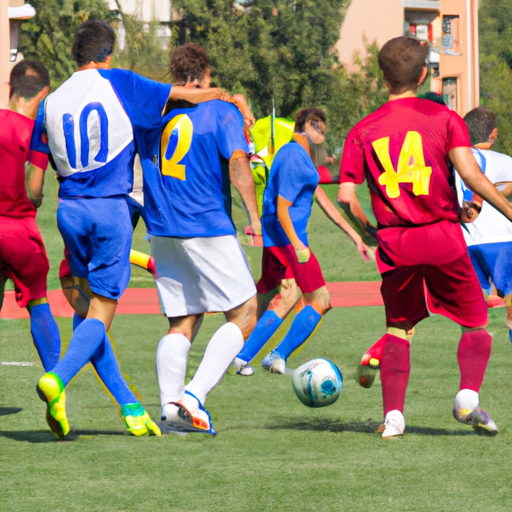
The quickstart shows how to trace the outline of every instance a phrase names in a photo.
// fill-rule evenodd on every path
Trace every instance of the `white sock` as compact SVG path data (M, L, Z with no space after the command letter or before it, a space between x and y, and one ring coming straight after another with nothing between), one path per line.
M195 395L203 404L209 392L218 385L232 362L242 348L244 342L242 333L238 326L232 322L228 322L218 329L211 339L206 348L205 353L192 381L186 386L186 390Z
M161 405L163 406L167 403L178 400L184 395L184 389L188 355L191 343L183 334L177 333L172 333L163 337L158 346L156 356L156 365L158 380L160 391Z

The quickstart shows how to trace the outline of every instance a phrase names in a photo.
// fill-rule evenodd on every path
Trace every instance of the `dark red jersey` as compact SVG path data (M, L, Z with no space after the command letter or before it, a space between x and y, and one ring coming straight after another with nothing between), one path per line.
M448 154L451 149L463 146L470 147L469 136L464 122L460 116L446 107L429 100L416 98L403 98L388 102L358 123L350 132L345 143L340 172L340 182L352 182L360 185L366 178L370 190L373 210L380 227L425 225L444 219L456 222L458 218L458 203L452 187L453 173Z
M44 169L48 162L47 156L29 150L34 121L15 112L0 109L0 166L0 216L13 218L36 217L36 209L27 197L25 185L25 162L28 160L35 165Z

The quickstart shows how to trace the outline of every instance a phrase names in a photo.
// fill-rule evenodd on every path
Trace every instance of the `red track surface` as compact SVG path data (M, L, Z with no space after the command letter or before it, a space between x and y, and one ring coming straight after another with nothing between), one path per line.
M327 286L331 295L331 303L333 307L379 306L383 304L380 292L380 282L344 282L340 283L328 283ZM161 314L157 293L155 288L130 288L125 291L119 302L117 314ZM73 312L60 289L48 292L48 297L54 316L73 317ZM7 318L16 319L29 317L27 310L19 308L15 301L14 292L9 291L5 293L3 308L0 313L0 318Z

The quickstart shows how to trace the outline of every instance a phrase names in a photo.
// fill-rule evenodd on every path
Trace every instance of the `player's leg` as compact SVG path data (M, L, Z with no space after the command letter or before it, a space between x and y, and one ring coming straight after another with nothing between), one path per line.
M1 311L3 304L5 289L5 285L7 281L7 277L1 274L0 275L0 311Z
M27 306L30 316L31 333L33 341L44 368L47 372L54 368L59 360L61 348L61 341L59 329L52 314L46 297L30 300Z
M253 331L245 343L243 348L235 359L234 363L237 374L246 376L254 374L254 369L249 364L272 337L281 325L283 321L292 310L299 299L299 290L294 279L283 279L280 286L265 294L258 293L257 297L258 307L258 313L262 310L263 306L267 305L266 309L260 317Z
M480 434L494 435L499 431L489 414L479 407L479 392L491 353L492 337L486 330L488 312L479 281L472 266L466 247L462 246L460 255L451 263L425 268L425 279L428 291L427 302L429 310L435 313L440 313L458 323L463 329L458 348L457 355L461 378L453 410L454 417L460 422L471 425ZM457 234L462 238L459 228L452 236L453 240Z
M304 307L297 313L287 334L281 342L262 362L263 367L274 373L286 373L286 361L290 355L301 347L310 337L319 324L324 315L330 308L330 299L319 263L312 252L309 259L306 263L299 263L291 246L281 248L283 260L303 294Z
M303 295L305 305L296 315L287 333L283 339L273 351L267 361L268 365L268 371L281 374L286 373L286 362L289 357L303 346L310 338L319 325L323 317L330 308L330 296L327 287L323 286L312 292L307 292Z

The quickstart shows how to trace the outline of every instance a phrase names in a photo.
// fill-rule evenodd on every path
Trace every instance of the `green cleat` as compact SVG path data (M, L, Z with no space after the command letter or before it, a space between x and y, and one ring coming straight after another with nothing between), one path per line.
M121 405L120 410L121 414L128 432L136 436L141 436L152 435L161 436L161 432L160 429L145 410L141 404L137 402L137 403Z
M47 404L46 419L51 431L59 438L63 438L68 434L70 429L65 410L65 393L64 386L59 376L52 372L49 372L42 376L36 387L37 392L41 400Z

